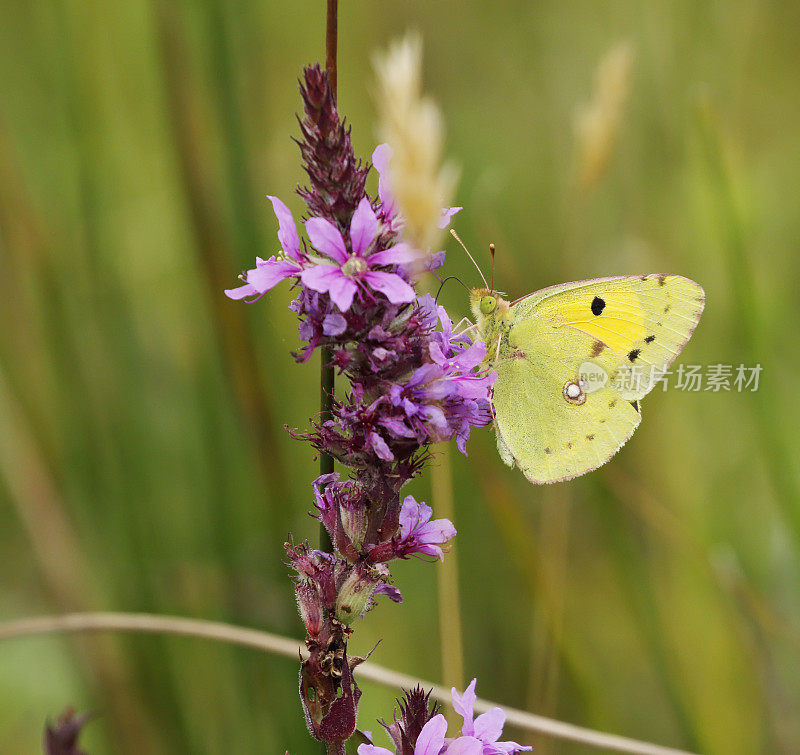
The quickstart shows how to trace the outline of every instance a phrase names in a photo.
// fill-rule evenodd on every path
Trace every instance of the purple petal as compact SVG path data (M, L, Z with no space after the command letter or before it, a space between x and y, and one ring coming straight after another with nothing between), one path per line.
M365 744L361 743L357 750L357 755L395 755L391 751L385 748L369 744Z
M443 352L439 344L432 341L429 345L429 352L431 357L435 363L441 366L446 365L448 361Z
M387 584L384 583L378 586L373 592L373 596L382 594L387 596L391 601L398 603L402 603L403 601L402 595L398 588L393 585Z
M445 718L442 714L438 714L429 720L423 727L417 739L414 751L414 755L438 755L445 743L445 736L447 729L447 723Z
M453 392L462 398L467 399L488 399L489 395L489 391L496 379L497 373L493 372L484 377L462 377L455 381L456 385Z
M306 287L318 292L323 293L329 291L333 282L345 276L337 265L323 263L319 263L304 270L301 275L301 281Z
M484 359L486 355L486 347L484 341L478 341L463 352L458 358L458 365L465 371L471 370L479 365Z
M401 242L388 249L374 253L368 257L370 265L406 264L421 258L427 256L427 253L418 250L403 242Z
M448 746L446 751L446 755L482 755L483 751L483 744L476 738L469 736L463 736L452 741Z
M332 300L342 312L348 311L352 305L353 299L357 290L357 286L355 282L343 275L342 275L330 284L329 292Z
M379 424L387 429L395 436L408 438L415 437L414 431L409 428L403 420L393 417L387 417L379 420Z
M399 516L399 523L401 527L401 534L404 538L416 528L427 523L430 519L432 515L432 508L423 502L417 502L412 495L408 495L404 500Z
M506 716L500 707L495 707L478 716L474 722L474 736L478 737L483 743L495 743L501 736Z
M322 218L315 217L307 220L305 226L312 244L317 250L342 264L347 261L348 255L343 237L338 229L328 221Z
M434 541L440 543L445 543L457 535L457 530L451 521L445 518L441 518L427 523L424 527L421 536L427 541Z
M285 278L300 275L301 271L300 267L296 262L289 260L277 260L272 256L268 261L258 261L256 269L248 271L246 279L252 286L262 294L269 290Z
M420 554L433 556L443 563L444 557L444 552L439 546L434 544L422 543L423 544L418 544L414 547L413 551Z
M443 250L430 255L423 265L423 270L430 272L444 266L446 252Z
M343 315L334 313L326 315L323 321L323 334L329 336L337 336L344 332L347 326L347 321Z
M391 451L383 438L375 432L369 432L369 441L375 452L378 457L386 461L394 461L394 455Z
M473 709L476 699L475 688L477 679L473 679L462 695L460 695L455 688L451 688L451 694L453 707L464 719L464 724L462 727L462 733L470 736L473 732Z
M368 248L377 233L378 225L378 220L368 198L365 196L361 200L352 217L350 228L350 235L354 255L362 256L364 251Z
M381 144L376 147L372 156L372 163L379 175L378 194L381 201L384 217L389 218L396 214L395 200L391 192L389 184L389 162L392 156L393 152L392 148L387 144Z
M532 751L532 746L524 746L512 741L505 741L503 742L497 742L484 745L483 755L511 755L511 754L523 751Z
M225 295L234 300L239 300L252 295L258 295L259 293L251 284L247 283L234 289L228 289L224 290Z
M392 303L397 304L414 301L415 295L413 288L399 276L393 273L382 272L378 271L368 271L362 275L362 279L368 283L371 288L384 294Z
M268 195L268 199L272 202L273 209L279 224L278 237L284 252L297 261L301 260L299 238L293 216L288 207L277 197Z
M440 430L446 430L448 426L444 412L439 406L427 406L420 412L430 424Z
M459 206L460 207L442 208L441 215L438 227L442 230L448 226L453 215L457 214L457 213L464 208Z

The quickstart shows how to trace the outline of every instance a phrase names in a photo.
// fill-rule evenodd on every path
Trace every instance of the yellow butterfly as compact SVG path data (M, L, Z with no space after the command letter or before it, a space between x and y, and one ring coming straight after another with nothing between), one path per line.
M478 335L487 344L486 364L497 373L492 399L499 454L508 465L518 465L531 482L539 484L567 480L596 469L610 459L630 437L641 420L640 400L654 387L693 333L704 307L704 291L697 283L679 275L651 275L614 277L567 283L547 288L510 303L488 288L473 289L469 298Z

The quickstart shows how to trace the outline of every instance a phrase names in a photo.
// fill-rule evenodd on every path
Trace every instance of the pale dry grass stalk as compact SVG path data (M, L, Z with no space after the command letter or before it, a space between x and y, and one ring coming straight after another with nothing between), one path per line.
M531 669L529 683L528 707L547 714L555 710L558 697L560 662L559 648L563 642L565 610L566 584L568 569L568 560L571 492L569 487L561 486L548 486L542 493L542 515L538 533L539 549L543 560L548 566L552 581L552 596L555 602L548 607L549 621L535 624L531 636ZM546 739L535 743L537 751L544 753L550 749L550 744Z
M580 191L589 192L602 180L609 166L620 129L621 120L629 93L632 66L634 57L632 47L625 41L613 46L602 58L597 69L594 88L590 101L579 111L575 124L577 154L577 184Z
M108 612L39 617L0 623L0 641L46 633L63 633L93 631L124 631L157 634L168 634L220 641L256 649L293 659L307 657L307 652L299 641L266 632L213 621L148 614ZM684 751L593 730L532 714L522 710L502 706L508 724L524 730L546 733L551 736L608 751L628 753L635 755L692 755ZM448 705L452 702L450 689L409 675L387 669L367 661L357 666L356 673L360 678L398 689L410 689L418 684L431 691L431 698ZM474 707L475 713L483 713L498 705L494 702L478 698Z
M388 180L399 213L404 220L403 237L406 242L422 250L432 249L441 235L440 223L442 208L448 205L456 185L456 169L442 163L444 132L441 115L435 103L422 95L422 45L418 35L411 34L391 44L387 52L376 57L378 124L379 138L392 148ZM458 564L455 546L451 544L449 555L438 568L438 597L442 671L444 679L459 688L464 687L463 648L458 581ZM454 506L450 449L447 444L440 444L436 463L432 468L432 504L437 515L454 521Z
M439 222L442 208L448 206L456 185L457 172L453 165L442 165L444 130L439 109L432 100L422 95L422 75L421 71L422 45L418 35L409 34L404 39L392 43L385 54L376 56L378 129L379 139L389 144L393 151L390 166L389 182L400 212L405 220L404 240L419 249L432 249L440 236Z

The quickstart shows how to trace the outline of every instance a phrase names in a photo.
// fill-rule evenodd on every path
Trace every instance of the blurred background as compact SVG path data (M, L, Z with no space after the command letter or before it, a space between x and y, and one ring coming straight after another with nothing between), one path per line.
M613 463L573 483L537 488L499 461L490 430L474 431L467 458L453 456L466 679L478 676L481 696L579 724L708 753L800 752L800 495L798 404L791 383L800 367L797 240L800 235L798 92L800 4L751 0L443 3L350 1L340 12L339 101L362 157L375 147L372 55L409 28L421 31L425 45L426 88L441 104L448 131L447 153L462 169L455 228L487 268L487 242L497 244L497 285L514 297L566 280L625 273L677 272L703 283L707 312L680 360L687 364L763 365L758 392L655 391L644 403L645 421ZM288 533L316 539L309 484L318 468L308 446L291 440L282 426L303 428L318 406L318 362L298 366L288 354L298 341L286 285L251 307L224 299L239 272L278 248L267 192L281 195L298 215L303 207L291 190L303 180L296 145L297 77L304 64L324 58L324 2L258 0L38 0L0 5L0 620L74 610L150 611L229 621L301 638L281 547ZM69 705L101 712L83 740L92 753L316 753L299 715L296 662L192 639L99 635L19 639L0 644L0 753L36 753L43 721ZM351 650L362 653L383 637L373 661L449 685L441 674L435 566L410 560L394 570L406 605L381 605L360 625ZM376 731L375 717L390 717L394 692L365 682L359 724ZM451 242L446 270L474 286L478 274ZM505 732L545 753L585 753L588 748ZM452 284L441 299L456 318L468 313L463 289ZM431 502L428 474L409 491Z

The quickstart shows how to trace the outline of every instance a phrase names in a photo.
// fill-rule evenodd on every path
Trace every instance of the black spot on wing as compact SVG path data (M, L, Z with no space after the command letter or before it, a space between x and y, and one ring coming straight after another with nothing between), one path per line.
M595 435L594 434L590 434L586 436L586 440L592 441L595 437Z
M648 336L644 339L645 343L651 343L655 340L655 336L653 335L649 335L651 336Z
M632 401L631 404L635 410L639 411L639 408L638 401Z
M639 355L640 355L641 351L640 349L632 349L628 354L628 358L630 362L634 362Z
M665 285L666 277L665 275L659 275L657 280L660 287Z
M605 347L605 346L602 342L598 340L593 343L591 354L591 357L597 357L601 354Z
M605 307L605 302L601 297L595 296L591 304L591 310L594 315L597 316L601 315L602 312Z

